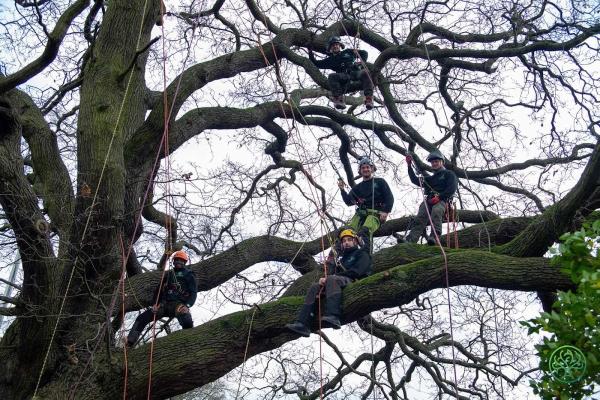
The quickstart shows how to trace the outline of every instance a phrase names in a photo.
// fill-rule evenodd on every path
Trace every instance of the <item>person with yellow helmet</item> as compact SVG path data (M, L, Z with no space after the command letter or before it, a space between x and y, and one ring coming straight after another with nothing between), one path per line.
M146 325L165 316L177 319L183 329L193 328L193 322L190 309L195 302L197 295L197 286L195 274L184 266L189 260L188 255L182 249L172 254L173 269L167 271L161 285L157 286L154 292L153 299L153 305L138 316L135 321L127 337L127 346L131 347L136 343ZM164 260L168 257L170 253L165 253Z
M347 285L372 273L372 258L366 249L359 247L359 237L352 228L344 227L340 234L342 254L338 262L327 266L331 273L321 278L309 288L303 305L295 323L286 324L286 328L304 337L310 336L310 327L314 318L317 295L325 294L325 305L324 314L321 320L321 328L329 328L340 329L342 312L342 291Z

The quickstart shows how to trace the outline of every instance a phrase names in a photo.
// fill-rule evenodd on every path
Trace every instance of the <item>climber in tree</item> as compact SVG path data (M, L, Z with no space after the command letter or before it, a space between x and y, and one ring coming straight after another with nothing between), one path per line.
M441 237L443 218L446 208L446 204L450 203L457 189L458 181L455 172L445 169L443 156L439 151L435 150L428 155L427 159L435 173L431 175L423 171L423 180L422 184L412 168L412 156L406 155L406 161L408 165L408 173L411 181L416 185L423 186L426 198L421 204L419 208L418 213L413 222L413 226L410 232L406 238L407 242L416 243L422 235L426 238L429 245L436 245L436 234L432 231L429 237L426 233L426 228L429 222L429 215L431 215L431 219L438 238Z
M318 68L336 71L328 76L328 80L332 94L332 98L335 108L343 110L346 106L344 99L344 94L349 84L355 81L360 81L363 89L365 98L364 102L365 106L369 110L373 108L373 84L365 64L368 54L365 50L348 49L342 50L345 47L339 36L333 36L328 40L327 52L329 56L321 60L317 60L309 49L309 58Z
M194 272L184 267L189 260L188 256L184 251L180 250L173 253L172 257L173 261L173 269L166 272L161 285L156 287L153 297L153 306L149 308L137 317L127 337L127 345L132 346L136 343L145 326L154 320L159 319L165 316L172 318L176 318L183 329L193 328L193 322L190 309L195 302L197 294L197 285ZM164 263L170 254L166 252L161 261L160 266Z
M358 171L363 181L356 185L347 193L344 187L344 182L340 179L338 182L342 197L347 206L357 205L356 213L348 223L349 227L356 231L364 242L370 244L374 233L387 218L392 209L394 202L394 198L389 186L383 178L377 178L372 175L376 169L372 161L368 157L364 157L359 160Z
M309 289L304 304L301 309L296 322L286 325L286 328L306 337L310 336L310 326L314 318L316 301L317 297L325 293L325 305L324 314L321 320L321 328L329 328L340 329L341 325L340 319L342 314L342 289L352 282L372 274L372 260L367 250L358 246L358 237L355 231L351 229L345 229L339 234L342 250L340 259L335 262L327 263L328 273L325 277L321 277L318 283L313 284Z

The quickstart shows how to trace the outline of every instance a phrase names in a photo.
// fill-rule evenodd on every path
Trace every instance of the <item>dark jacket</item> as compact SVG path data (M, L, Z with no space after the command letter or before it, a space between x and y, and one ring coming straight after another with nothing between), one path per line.
M338 73L348 73L361 67L355 63L357 56L354 49L346 49L335 55L332 54L324 59L318 60L314 57L312 53L309 53L310 60L319 68L332 70ZM358 50L358 52L363 61L367 61L368 53L364 50Z
M374 178L367 181L363 181L352 188L348 193L343 189L340 191L345 204L349 206L356 205L361 208L374 209L387 213L391 212L394 202L394 198L388 184L383 178Z
M456 175L453 171L443 168L439 168L433 175L429 175L427 172L423 172L423 185L427 198L432 197L437 194L441 200L447 202L453 197L457 189L458 183ZM420 186L420 182L413 169L409 164L408 169L408 174L412 182L416 185Z
M361 279L372 274L372 259L368 252L365 248L356 247L353 249L345 250L340 258L339 262L343 268L338 268L336 275L345 276L354 280Z
M162 287L156 287L153 298L156 301L158 295L158 303L165 301L170 302L174 301L183 303L190 307L195 303L197 295L197 286L195 276L193 272L186 268L175 269L175 268L166 272L163 281Z

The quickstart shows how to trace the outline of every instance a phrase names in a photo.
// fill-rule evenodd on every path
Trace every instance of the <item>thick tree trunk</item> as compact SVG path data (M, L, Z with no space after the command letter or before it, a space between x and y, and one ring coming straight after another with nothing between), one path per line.
M6 345L10 346L12 357L7 370L1 377L0 398L19 399L32 393L40 373L48 345L52 345L41 381L42 386L60 376L57 365L67 360L85 362L89 356L86 342L95 339L105 328L107 307L120 271L122 257L120 243L124 213L125 169L123 147L124 140L135 132L145 117L144 95L145 91L144 77L147 52L136 53L147 44L158 10L159 0L149 1L141 27L144 0L111 2L104 16L103 23L84 72L77 129L78 194L73 208L63 165L45 165L60 160L43 126L36 125L35 114L31 120L26 108L32 105L22 97L13 96L25 121L35 170L44 186L40 195L48 194L47 211L53 218L66 250L62 265L56 265L46 232L41 233L36 222L44 220L37 206L37 198L28 182L15 186L23 177L23 162L20 158L20 127L1 137L0 152L6 150L8 154L0 154L0 173L13 175L0 180L0 200L9 217L17 238L29 238L19 245L25 273L22 296L31 308L10 327L2 341L2 354ZM59 313L61 317L52 344L50 339ZM16 195L20 206L9 204ZM22 215L10 215L11 210L18 210ZM29 209L22 204L28 201L32 204ZM61 301L67 295L64 309ZM60 186L54 179L63 180Z

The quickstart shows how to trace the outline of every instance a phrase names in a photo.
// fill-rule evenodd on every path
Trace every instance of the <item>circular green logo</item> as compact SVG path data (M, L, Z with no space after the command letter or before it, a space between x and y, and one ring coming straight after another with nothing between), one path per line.
M564 345L552 351L549 361L549 369L554 378L558 380L559 382L568 384L576 382L583 378L587 365L585 355L576 347L569 345Z

